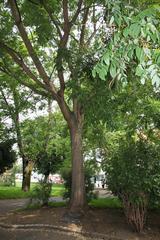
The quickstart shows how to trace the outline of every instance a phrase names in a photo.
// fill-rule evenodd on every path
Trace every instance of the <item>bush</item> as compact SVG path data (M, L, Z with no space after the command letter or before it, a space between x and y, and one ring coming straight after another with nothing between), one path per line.
M63 169L61 173L64 180L64 182L65 190L63 196L64 199L70 199L71 195L72 178L72 174L71 169ZM94 193L93 194L94 186L94 185L91 180L92 176L90 171L89 169L85 169L85 181L86 193L87 201L89 202L91 199L96 197Z
M52 185L53 184L48 182L42 181L40 181L40 183L34 187L33 191L32 192L30 200L30 204L34 203L38 203L43 206L48 206L48 202L51 195Z
M127 220L130 225L138 232L142 231L145 223L148 205L153 197L153 192L156 197L157 195L157 190L160 184L160 161L159 146L149 141L139 140L135 141L131 139L127 141L121 142L117 151L111 156L106 165L106 170L108 185L109 189L116 195L117 195L122 202Z

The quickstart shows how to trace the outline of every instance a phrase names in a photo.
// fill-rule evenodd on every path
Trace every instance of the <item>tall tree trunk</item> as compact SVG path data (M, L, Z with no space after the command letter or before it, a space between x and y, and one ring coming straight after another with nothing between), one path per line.
M83 161L82 140L83 120L83 115L81 112L81 108L77 101L77 99L74 99L73 104L73 112L70 111L64 100L64 98L61 98L61 101L58 101L59 106L68 125L70 132L71 144L72 164L72 187L71 191L70 208L70 212L74 213L75 212L81 213L86 205L85 187L84 170Z
M84 171L83 162L82 143L82 128L80 127L75 126L70 130L71 138L72 158L72 187L70 204L70 208L71 212L82 212L86 204L85 191Z

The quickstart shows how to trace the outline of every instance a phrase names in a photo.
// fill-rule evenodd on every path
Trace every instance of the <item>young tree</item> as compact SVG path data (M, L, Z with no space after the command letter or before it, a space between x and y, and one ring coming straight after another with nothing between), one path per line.
M56 173L62 166L65 159L69 157L70 159L69 142L69 135L67 130L66 125L60 113L58 112L53 113L49 112L49 116L43 117L41 116L33 120L27 120L23 122L22 133L24 144L24 149L28 157L33 160L34 164L34 168L40 173L45 176L45 181L47 182L50 173ZM52 131L49 130L52 129Z
M13 78L7 70L7 66L5 69L4 67L4 72L0 74L1 85L0 88L0 101L1 109L3 110L1 114L2 115L2 119L8 117L11 122L12 128L12 135L15 137L18 147L19 154L22 160L23 170L22 190L25 191L29 191L30 187L30 174L31 176L30 162L25 152L22 134L21 124L22 120L19 118L21 118L26 114L29 109L33 109L33 101L35 103L32 91L31 90L29 91L24 88L22 88L20 84Z

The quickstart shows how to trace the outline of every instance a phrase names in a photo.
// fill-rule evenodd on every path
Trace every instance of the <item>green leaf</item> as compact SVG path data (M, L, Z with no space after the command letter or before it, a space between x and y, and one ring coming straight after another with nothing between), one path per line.
M97 74L95 67L92 71L92 75L95 79L96 76L96 72Z
M127 37L129 34L129 29L127 28L125 28L123 32L124 37Z
M114 21L114 16L112 16L110 20L109 25L113 25L112 24Z
M103 59L105 63L105 64L109 66L110 60L110 53L108 52L106 52L103 57Z
M141 65L138 65L136 69L136 75L138 76L142 76L142 75L144 72L144 70Z
M141 31L141 26L137 23L135 23L131 25L129 29L129 33L131 37L136 38L138 37Z
M145 57L143 49L138 46L136 48L136 55L138 59L140 62L140 63L144 61L144 55Z
M106 77L107 73L105 68L102 68L100 72L99 71L99 76L101 79L102 80L106 80Z
M140 47L136 47L136 55L138 59L139 60L140 60L141 52L141 48Z
M159 55L156 61L157 61L157 64L160 64L160 57Z
M115 78L116 74L116 66L113 64L111 64L110 69L110 75L113 77L111 78Z
M156 74L155 74L152 79L152 85L154 85L158 87L159 85L160 87L160 77Z

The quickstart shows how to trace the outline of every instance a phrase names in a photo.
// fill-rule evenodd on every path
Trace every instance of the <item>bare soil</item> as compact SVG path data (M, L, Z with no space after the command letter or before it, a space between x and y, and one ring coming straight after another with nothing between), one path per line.
M64 217L66 212L67 212L67 208L63 207L54 208L52 207L44 207L44 208L32 210L11 211L4 213L0 212L0 222L6 224L48 224L56 226L60 226L67 227L72 230L85 231L93 233L97 233L106 234L110 236L110 240L115 238L125 240L160 240L160 212L153 212L155 211L150 212L147 221L146 227L143 233L139 234L135 233L127 224L122 209L95 209L91 208L86 211L84 217L79 220L81 221L74 223L64 221Z

